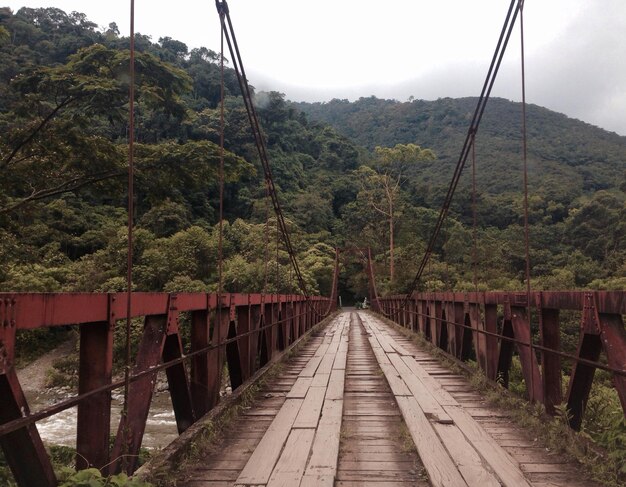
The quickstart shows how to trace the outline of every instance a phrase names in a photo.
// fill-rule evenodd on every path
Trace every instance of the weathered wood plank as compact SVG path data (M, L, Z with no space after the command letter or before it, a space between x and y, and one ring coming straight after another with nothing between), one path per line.
M304 399L313 379L309 377L298 377L298 378L293 386L286 396L289 399Z
M237 478L236 484L266 484L279 457L286 441L290 433L291 429L304 401L303 399L287 399L251 456L243 470Z
M452 423L451 419L430 392L430 391L412 371L408 367L398 354L387 354L391 362L413 395L417 400L421 408L429 419L444 423Z
M334 487L334 483L335 479L334 475L310 475L306 474L301 480L300 487Z
M524 486L529 487L530 484L519 467L519 465L470 415L459 406L444 406L445 410L463 432L466 438L489 464L505 486Z
M422 382L428 389L430 394L434 397L441 406L457 406L459 405L452 395L443 388L436 379L431 376L425 369L412 358L413 357L402 357L402 359L407 366Z
M345 370L346 366L347 356L347 351L338 351L335 357L335 359L332 367L334 371L335 370Z
M342 421L343 401L333 401L327 400L325 402L318 428L315 436L311 454L306 470L305 476L335 476L337 468Z
M436 487L464 487L468 485L464 480L421 409L415 398L409 397L396 396L396 400L418 451L420 457L428 473L431 483Z
M455 425L437 424L433 424L434 428L453 460L467 484L471 487L500 487L500 483L489 467L483 462L480 456L466 439L461 431Z
M270 477L267 487L291 487L299 485L302 479L315 434L315 430L311 429L292 429L290 434L286 442L285 447Z
M330 374L322 373L321 374L318 369L318 371L312 379L311 386L312 387L327 387L330 376Z
M304 400L303 404L293 425L293 428L316 428L319 420L326 391L326 387L310 387Z
M394 396L412 396L412 394L400 376L395 368L391 363L387 364L383 363L378 363L385 376Z
M343 398L344 392L345 374L345 370L336 369L332 371L328 385L326 393L326 400L339 400Z

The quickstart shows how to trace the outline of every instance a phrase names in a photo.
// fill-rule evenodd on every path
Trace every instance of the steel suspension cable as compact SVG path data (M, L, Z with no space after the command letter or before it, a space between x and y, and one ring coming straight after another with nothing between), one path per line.
M128 427L128 413L131 367L131 334L132 312L132 284L133 252L133 227L134 205L134 145L135 129L134 125L135 119L134 115L135 103L135 45L134 24L135 4L134 0L130 0L130 34L129 89L129 118L128 141L128 195L127 238L126 301L125 350L124 386L122 416L125 421L126 427L123 433L125 437L130 434ZM122 441L122 465L123 471L127 469L128 440Z
M471 146L472 150L472 217L473 223L472 234L473 240L472 255L473 277L474 290L478 293L477 263L477 217L476 194L476 164L475 141L475 134L472 134Z
M280 295L281 283L279 261L279 248L280 238L278 222L277 220L276 231L276 256L275 269L276 277L275 275L276 281L276 293Z
M265 210L265 216L264 239L264 248L265 252L264 271L264 279L263 294L265 294L267 289L268 280L269 274L269 268L268 270L269 262L269 207L270 201L269 190L266 185Z
M282 238L301 291L310 307L315 310L308 298L307 287L300 269L278 197L269 162L264 138L260 126L257 113L253 102L251 90L246 75L229 12L227 0L216 0L216 7L220 15L222 31L229 49L234 70L236 74L241 91L248 118L250 124L268 188Z
M224 68L224 31L221 30L220 49L220 151L219 174L219 225L218 248L218 291L216 324L217 328L217 342L221 344L222 316L221 316L223 285L223 225L224 213L223 209L224 205L224 152L225 138L224 134L225 130L225 91ZM218 348L218 363L221 363L222 348ZM224 14L220 14L221 19Z
M445 197L440 210L438 218L419 266L416 275L408 289L402 304L391 314L396 314L405 308L412 294L417 288L423 273L430 259L447 215L462 172L470 152L472 138L477 132L499 70L507 46L520 9L519 0L511 0L510 4L486 78L469 127L464 143Z
M525 273L527 304L527 318L529 333L529 351L532 365L535 359L531 323L531 307L530 300L531 294L530 271L530 242L528 196L528 172L527 149L526 100L525 77L525 52L523 12L524 0L519 0L520 22L521 63L522 116L522 138L523 160L523 177L524 199L524 232L525 254ZM531 365L529 396L531 402L535 402L534 379L534 375L532 366Z

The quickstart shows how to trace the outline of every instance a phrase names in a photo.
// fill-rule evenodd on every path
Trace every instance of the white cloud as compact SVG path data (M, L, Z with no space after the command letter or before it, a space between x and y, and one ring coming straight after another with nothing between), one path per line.
M410 96L428 99L450 96L474 96L479 93L508 5L500 0L436 0L317 0L313 2L286 0L230 0L231 14L250 81L256 86L285 92L289 98L300 100L323 100L374 95L404 100ZM582 0L527 0L525 10L527 81L527 100L626 135L626 64L622 60L626 51L626 4L621 0L586 1ZM136 0L136 27L139 32L152 35L153 40L166 35L182 41L193 47L206 46L216 51L219 46L219 24L213 2L177 2L175 6L164 0ZM115 20L123 34L128 32L128 0L110 0L106 2L86 2L77 0L8 2L10 7L54 5L67 11L82 11L101 26ZM515 31L493 95L519 100L519 34Z

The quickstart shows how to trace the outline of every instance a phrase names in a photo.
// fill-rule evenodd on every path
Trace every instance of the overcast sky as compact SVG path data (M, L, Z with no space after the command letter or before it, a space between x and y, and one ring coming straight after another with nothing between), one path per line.
M372 95L404 101L410 96L429 100L441 97L478 96L509 4L507 0L231 0L228 5L250 82L260 89L283 91L293 101L326 101L336 97L352 99ZM525 0L527 100L626 136L626 0ZM216 51L219 47L219 22L213 0L193 1L136 0L136 30L157 40L165 35L184 42L191 48L205 46ZM123 34L128 34L129 0L88 1L72 0L27 1L3 2L11 8L55 6L68 12L81 11L101 27L115 21ZM508 49L493 95L520 100L519 34L517 30Z

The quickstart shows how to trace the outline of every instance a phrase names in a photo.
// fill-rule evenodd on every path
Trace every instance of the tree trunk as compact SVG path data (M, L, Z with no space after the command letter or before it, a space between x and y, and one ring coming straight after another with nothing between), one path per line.
M393 283L394 279L394 226L393 201L389 201L389 233L390 231L389 239L390 261L390 282Z

